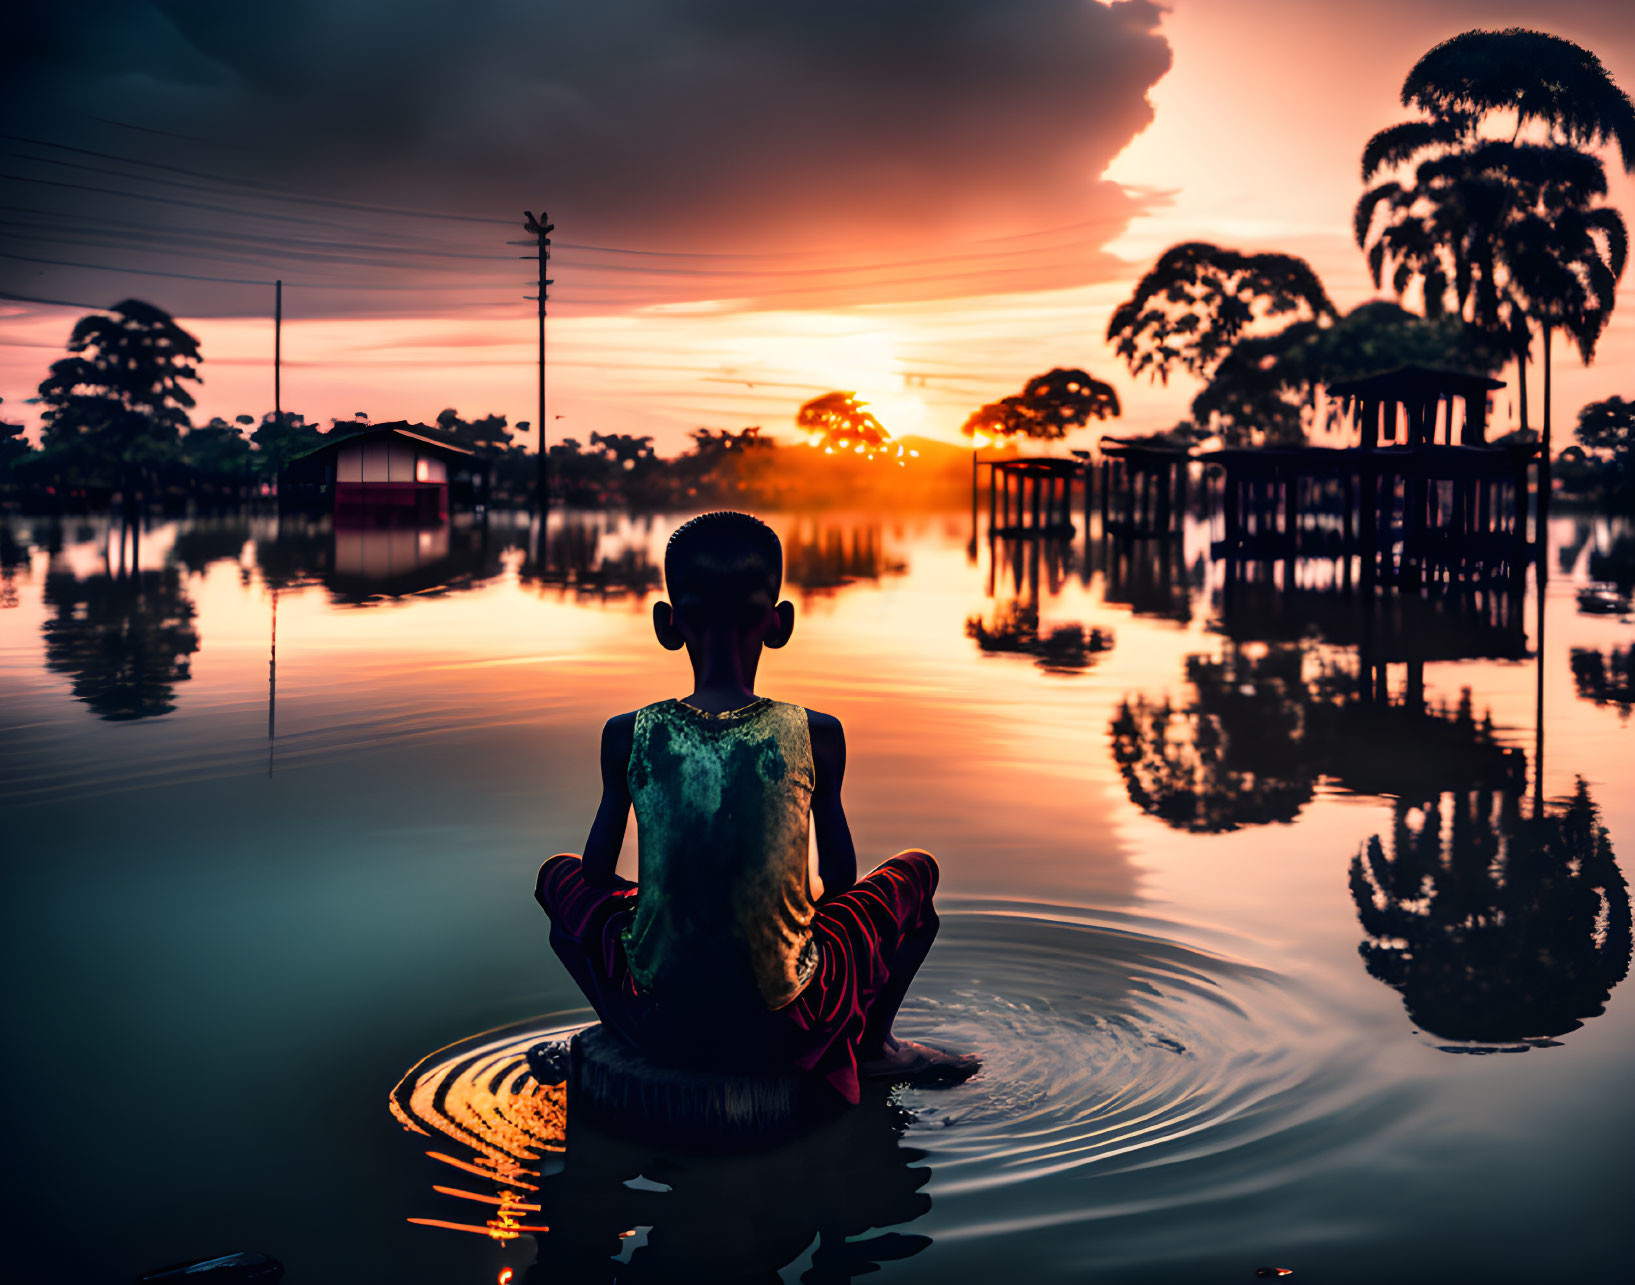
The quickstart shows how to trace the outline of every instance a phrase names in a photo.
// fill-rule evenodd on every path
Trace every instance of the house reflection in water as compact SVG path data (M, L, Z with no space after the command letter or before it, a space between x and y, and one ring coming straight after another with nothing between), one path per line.
M282 589L313 583L323 583L336 603L356 605L400 597L437 595L472 589L498 576L503 571L503 551L490 537L485 526L469 521L443 521L420 527L364 527L285 514L273 538L256 542L256 561L269 588Z

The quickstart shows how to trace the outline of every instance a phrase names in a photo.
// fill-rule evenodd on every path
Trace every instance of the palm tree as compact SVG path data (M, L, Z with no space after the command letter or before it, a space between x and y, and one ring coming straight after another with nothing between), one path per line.
M1363 178L1366 183L1382 168L1401 166L1424 153L1440 153L1445 172L1486 175L1486 195L1497 194L1491 178L1502 176L1521 183L1499 211L1482 209L1461 252L1457 236L1445 242L1453 259L1481 248L1486 234L1487 292L1473 304L1478 321L1507 329L1516 337L1522 428L1527 426L1526 367L1532 325L1538 326L1547 349L1552 330L1569 328L1588 362L1606 312L1598 302L1603 268L1621 275L1625 234L1613 211L1592 211L1591 198L1605 195L1604 173L1585 149L1615 144L1626 171L1635 174L1635 103L1615 84L1594 53L1558 36L1519 28L1467 31L1434 47L1417 62L1404 82L1400 101L1425 112L1427 119L1404 122L1377 133L1363 150ZM1545 219L1566 218L1562 246L1545 253L1537 231L1515 232L1530 214ZM1499 262L1511 250L1533 264L1519 269L1534 287L1527 299L1505 292L1497 279L1514 265ZM1365 195L1356 212L1359 245L1363 244L1376 206L1399 204L1397 195L1377 189ZM1550 355L1545 351L1545 470L1548 477ZM1483 125L1512 125L1509 144L1481 135ZM1521 133L1530 126L1544 128L1548 145L1521 144ZM1552 301L1539 292L1553 282L1561 297ZM1421 167L1416 188L1436 180ZM1597 248L1588 253L1581 234L1585 229ZM1499 240L1507 226L1512 229L1508 246Z
M1512 290L1542 334L1543 394L1542 448L1547 471L1552 448L1551 344L1556 330L1569 334L1586 366L1593 360L1596 345L1614 306L1617 284L1628 262L1628 234L1620 213L1609 207L1586 208L1577 203L1530 213L1507 230L1505 255Z
M1468 31L1437 45L1420 58L1405 80L1400 100L1405 107L1418 107L1439 123L1468 122L1472 128L1488 117L1515 113L1517 133L1531 122L1544 125L1554 140L1583 149L1615 143L1627 172L1635 174L1635 103L1618 87L1593 53L1557 35L1519 28Z
M1547 279L1535 270L1533 291L1520 291L1516 255L1538 256L1554 225L1578 248L1569 250L1565 239L1558 250L1570 258L1585 256L1584 229L1604 241L1604 261L1609 266L1618 259L1623 225L1616 212L1593 205L1607 190L1601 161L1567 144L1542 145L1501 140L1472 140L1462 147L1423 159L1415 168L1412 186L1388 179L1364 194L1355 209L1354 228L1359 247L1366 249L1374 283L1382 286L1389 269L1391 289L1400 296L1418 281L1427 317L1453 312L1492 335L1509 335L1517 360L1522 429L1528 428L1526 374L1533 324L1542 326L1540 309L1553 307L1538 294ZM1401 154L1392 147L1376 147L1377 135L1365 156L1365 170ZM1570 295L1569 282L1558 274L1551 278ZM1583 351L1593 357L1593 340Z

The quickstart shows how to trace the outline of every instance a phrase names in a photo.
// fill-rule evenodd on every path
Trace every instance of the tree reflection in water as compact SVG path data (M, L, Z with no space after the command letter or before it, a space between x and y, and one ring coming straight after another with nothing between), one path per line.
M199 647L199 636L193 625L196 608L183 589L179 570L172 564L160 569L93 575L82 579L63 569L48 571L44 586L44 601L53 612L43 624L47 668L71 677L73 694L104 720L128 720L163 715L174 710L174 687L190 677L190 657Z
M565 518L561 525L547 532L541 549L537 536L532 542L518 572L522 583L565 593L572 592L577 599L598 598L603 600L644 595L662 586L663 571L648 555L646 532L638 532L613 553L603 553L604 527L597 520Z
M222 518L198 519L180 524L176 532L169 556L191 574L202 574L211 563L218 561L240 561L245 544L251 540L250 523L242 514Z
M1409 661L1402 692L1392 697L1385 688L1383 671L1352 670L1305 642L1286 642L1228 644L1221 657L1188 656L1184 672L1193 694L1183 705L1139 696L1123 700L1110 728L1114 755L1133 803L1173 827L1195 833L1216 833L1250 825L1293 821L1324 779L1353 793L1417 796L1458 788L1520 786L1526 769L1524 752L1500 745L1489 717L1476 718L1467 688L1453 706L1425 701L1422 662Z
M1370 974L1400 991L1414 1025L1436 1038L1460 1042L1459 1052L1547 1045L1600 1013L1612 990L1627 974L1632 944L1629 893L1586 785L1580 778L1574 797L1536 819L1524 816L1518 790L1480 789L1398 800L1388 845L1375 835L1350 865L1351 892L1367 937L1359 948Z
M799 1277L807 1285L836 1285L879 1270L883 1263L909 1258L931 1244L927 1236L875 1230L911 1222L928 1212L932 1199L922 1191L932 1172L917 1164L925 1153L903 1145L902 1136L912 1117L878 1094L819 1132L772 1151L736 1156L667 1155L598 1134L576 1120L570 1123L563 1167L539 1181L539 1220L551 1229L538 1237L538 1260L522 1279L531 1285L559 1282L774 1282L780 1270L812 1248L811 1267ZM645 1237L623 1257L637 1228L645 1229Z
M966 632L984 653L1026 654L1034 657L1040 667L1050 672L1071 673L1087 668L1096 654L1112 649L1112 634L1095 627L1088 630L1075 621L1042 631L1037 606L1027 603L1012 603L998 611L991 628L979 617L970 617L966 623Z
M1123 700L1111 726L1114 759L1135 805L1177 829L1202 833L1222 832L1248 825L1291 821L1312 797L1318 772L1307 739L1307 692L1304 677L1305 652L1299 645L1230 647L1219 660L1198 654L1186 659L1186 677L1194 694L1184 706L1139 697Z
M0 609L17 607L20 601L15 582L20 572L26 580L31 559L32 549L29 541L13 530L9 523L0 522Z
M1591 648L1572 648L1570 661L1577 696L1599 705L1616 705L1621 719L1627 720L1635 700L1635 645L1619 648L1611 648L1604 652Z
M828 592L860 580L877 581L886 575L903 574L907 564L884 555L881 526L878 522L857 523L844 530L839 524L796 522L783 541L786 584L811 592Z

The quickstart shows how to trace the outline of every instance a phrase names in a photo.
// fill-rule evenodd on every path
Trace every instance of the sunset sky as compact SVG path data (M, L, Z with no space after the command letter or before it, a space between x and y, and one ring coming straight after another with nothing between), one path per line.
M218 4L103 2L28 7L0 47L5 136L0 174L0 415L36 422L28 399L81 311L134 295L174 311L203 340L205 381L195 419L272 409L272 279L284 279L284 406L312 418L432 419L443 406L534 419L534 327L520 211L544 206L557 226L550 331L552 436L647 432L669 453L698 425L790 432L797 403L826 389L857 389L892 431L953 438L968 411L1053 365L1080 365L1115 384L1127 406L1119 432L1164 428L1184 414L1194 386L1136 383L1102 340L1109 312L1163 248L1186 239L1306 256L1343 309L1374 295L1349 228L1365 138L1405 115L1396 98L1406 71L1431 44L1473 26L1532 25L1592 48L1624 89L1635 87L1635 19L1626 0L1541 4L1390 0L1366 6L1271 0L1117 0L905 0L797 5L617 0L571 6L512 0ZM1635 393L1635 271L1591 369L1558 346L1555 415L1565 426L1587 399ZM1607 153L1612 202L1635 220L1635 183Z

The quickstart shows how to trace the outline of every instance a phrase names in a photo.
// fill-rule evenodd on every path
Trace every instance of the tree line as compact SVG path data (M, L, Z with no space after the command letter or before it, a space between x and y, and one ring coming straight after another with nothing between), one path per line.
M1547 469L1555 464L1552 383L1555 340L1564 337L1589 364L1610 317L1628 256L1627 226L1610 204L1601 150L1615 149L1627 172L1635 173L1635 107L1591 52L1552 34L1516 29L1465 32L1430 49L1407 74L1400 101L1416 115L1376 133L1363 147L1353 230L1376 286L1393 294L1340 313L1313 267L1296 256L1186 241L1165 251L1112 314L1104 338L1132 376L1166 382L1180 371L1203 383L1186 418L1162 435L1181 445L1214 438L1232 446L1298 445L1337 413L1320 391L1335 382L1410 364L1491 373L1515 363L1522 438L1533 441L1527 371L1536 358L1542 373L1541 445ZM91 503L179 492L237 500L270 489L286 463L335 434L368 426L363 413L322 428L288 412L190 424L201 353L196 339L151 303L129 300L80 320L39 392L46 432L35 450L14 424L0 423L0 490ZM855 393L836 391L806 401L794 421L818 452L792 456L757 429L695 431L686 453L661 460L648 437L592 433L587 443L569 437L548 448L553 497L567 504L674 504L740 498L765 504L876 485L881 469L858 471L860 461L908 464L907 454ZM1020 391L975 409L962 427L975 446L1022 439L1047 442L1122 413L1116 389L1082 369L1061 367L1029 379ZM1635 404L1614 396L1580 411L1577 444L1559 458L1563 486L1608 499L1632 496ZM449 408L419 429L484 457L500 500L532 497L536 459L511 436L531 426L494 414L468 421Z

